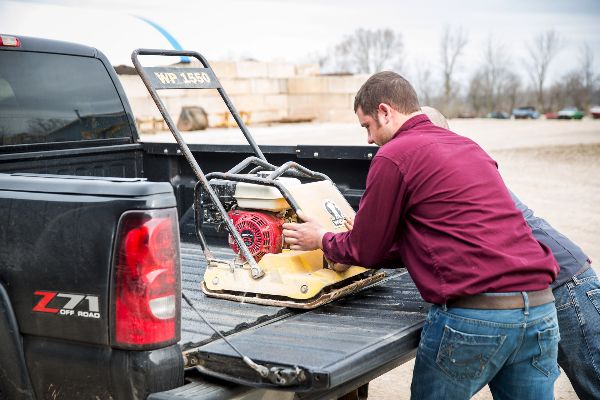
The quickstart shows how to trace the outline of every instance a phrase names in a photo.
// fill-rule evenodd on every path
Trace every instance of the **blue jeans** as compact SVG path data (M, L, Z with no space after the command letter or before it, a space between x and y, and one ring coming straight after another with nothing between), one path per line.
M561 337L559 345L558 362L567 375L580 399L600 399L600 281L592 268L574 277L553 291L556 301L556 305Z
M554 302L529 308L527 299L524 309L491 310L455 308L432 307L425 322L417 352L411 387L411 399L457 400L469 399L488 383L495 400L504 399L535 400L554 399L553 388L559 373L557 362L558 343L560 338Z

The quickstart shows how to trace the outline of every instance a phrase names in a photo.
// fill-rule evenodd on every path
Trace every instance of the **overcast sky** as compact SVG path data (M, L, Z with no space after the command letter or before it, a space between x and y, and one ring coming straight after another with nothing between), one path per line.
M172 48L167 39L149 24L137 17L146 18L163 27L186 49L198 51L209 59L248 58L300 62L309 60L316 54L326 52L357 28L376 29L391 28L403 35L406 74L413 76L417 68L429 67L435 75L440 71L440 37L444 26L462 27L468 34L468 42L459 73L466 79L480 62L484 44L491 35L494 41L507 47L506 60L522 70L528 44L536 34L552 29L560 35L563 47L550 67L550 79L554 80L578 65L581 46L586 42L594 52L596 71L600 70L600 0L553 1L549 0L467 0L437 1L334 0L328 1L306 0L224 0L216 1L154 0L30 0L26 1L0 0L0 28L3 33L37 36L78 42L94 46L103 51L114 65L129 64L131 51L136 48Z

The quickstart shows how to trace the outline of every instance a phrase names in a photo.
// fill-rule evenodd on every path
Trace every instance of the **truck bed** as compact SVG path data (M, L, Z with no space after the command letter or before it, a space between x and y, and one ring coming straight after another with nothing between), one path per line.
M386 270L387 278L361 292L309 311L234 302L206 297L199 288L206 265L200 246L190 242L182 242L182 289L194 303L196 308L248 357L263 365L299 368L304 372L304 380L291 385L288 390L317 392L332 389L356 379L374 378L413 357L418 343L421 328L428 306L422 299L405 269ZM186 357L189 376L192 368L201 373L243 385L267 388L277 387L272 383L261 378L242 362L234 351L207 326L188 305L182 304L182 334L180 345ZM210 247L217 257L233 256L229 248Z
M199 244L188 242L181 242L181 249L182 290L194 304L198 311L226 336L285 315L294 313L294 311L288 308L256 305L248 303L242 303L207 297L200 288L206 266L206 261ZM194 349L218 339L218 335L210 329L194 311L186 303L182 301L182 318L180 346L184 352ZM211 246L210 248L216 258L233 258L235 254L227 247Z

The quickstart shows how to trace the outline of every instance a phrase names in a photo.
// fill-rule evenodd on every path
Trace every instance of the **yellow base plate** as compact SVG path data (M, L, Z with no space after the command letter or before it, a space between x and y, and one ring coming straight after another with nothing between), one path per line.
M384 278L385 274L377 271L356 266L352 266L344 272L338 272L323 267L323 254L322 250L306 251L290 251L277 254L266 254L258 263L265 273L261 278L257 279L252 278L248 264L238 265L233 268L227 263L216 262L208 266L204 276L202 290L209 296L250 303L308 309L324 304L363 288Z

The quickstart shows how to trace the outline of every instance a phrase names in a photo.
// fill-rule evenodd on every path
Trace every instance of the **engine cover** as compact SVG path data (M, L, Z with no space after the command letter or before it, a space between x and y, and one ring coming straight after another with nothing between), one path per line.
M256 261L259 261L266 253L280 253L282 249L282 225L285 221L273 213L253 211L245 211L236 209L228 212L228 216L232 221L236 229L240 234L245 244ZM239 255L244 258L240 253L240 249L230 233L228 239L230 247Z

